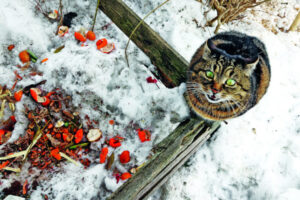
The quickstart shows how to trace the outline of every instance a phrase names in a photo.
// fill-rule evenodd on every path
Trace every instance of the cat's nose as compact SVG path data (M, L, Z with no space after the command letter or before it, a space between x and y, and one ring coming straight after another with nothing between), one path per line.
M211 89L214 94L216 94L220 92L220 91L214 88Z
M212 89L211 89L214 94L219 93L220 92L222 88L221 84L215 83L214 82Z

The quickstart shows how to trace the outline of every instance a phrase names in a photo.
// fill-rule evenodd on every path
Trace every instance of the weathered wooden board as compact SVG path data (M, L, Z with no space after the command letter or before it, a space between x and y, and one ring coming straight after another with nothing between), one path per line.
M143 199L151 194L156 189L162 185L185 161L196 151L198 146L204 143L219 126L218 122L210 125L198 119L191 118L191 119L181 123L169 136L156 146L154 156L130 179L107 199L113 200L130 199Z
M201 145L205 142L220 125L219 121L209 123L199 118L190 118L183 122L166 138L154 148L154 156L143 165L136 174L123 185L108 198L110 200L119 200L144 199L149 196L152 192L163 184L198 148ZM185 81L186 71L189 63L171 47L155 32L144 22L132 37L132 41L149 57L158 70L160 75L160 80L168 87L174 87ZM141 20L133 11L120 0L100 0L100 8L128 37L134 28Z

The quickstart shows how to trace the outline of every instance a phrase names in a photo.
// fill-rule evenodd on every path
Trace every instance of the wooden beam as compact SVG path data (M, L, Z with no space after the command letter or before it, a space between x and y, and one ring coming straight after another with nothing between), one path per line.
M160 80L168 87L174 87L185 81L186 73L188 62L179 54L163 39L156 33L145 23L143 23L132 37L132 41L151 59L152 64L156 66L159 72ZM122 0L100 0L100 9L122 30L128 37L132 31L141 20Z
M178 168L184 164L191 155L198 149L197 147L203 144L219 126L219 123L208 124L198 119L192 118L183 122L166 138L154 148L155 153L153 157L149 160L146 163L133 177L126 182L107 199L110 200L121 200L144 199L153 193L152 192L163 184Z

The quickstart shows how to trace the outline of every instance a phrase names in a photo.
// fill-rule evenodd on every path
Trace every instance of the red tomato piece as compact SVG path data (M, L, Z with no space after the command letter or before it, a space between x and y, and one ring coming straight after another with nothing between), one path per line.
M121 163L124 164L128 163L130 160L130 152L126 150L127 151L123 151L120 155L119 158Z

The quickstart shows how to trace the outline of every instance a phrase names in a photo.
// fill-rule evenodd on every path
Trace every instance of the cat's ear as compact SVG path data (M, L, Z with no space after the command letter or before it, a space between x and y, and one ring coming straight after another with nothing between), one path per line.
M212 41L210 39L206 41L204 47L203 46L203 51L202 58L205 60L209 60L211 59L211 55L210 57L212 51L211 49L211 45Z
M246 62L245 71L246 75L250 76L255 69L259 61L259 57L255 58L254 58L250 60L248 60L247 64Z

